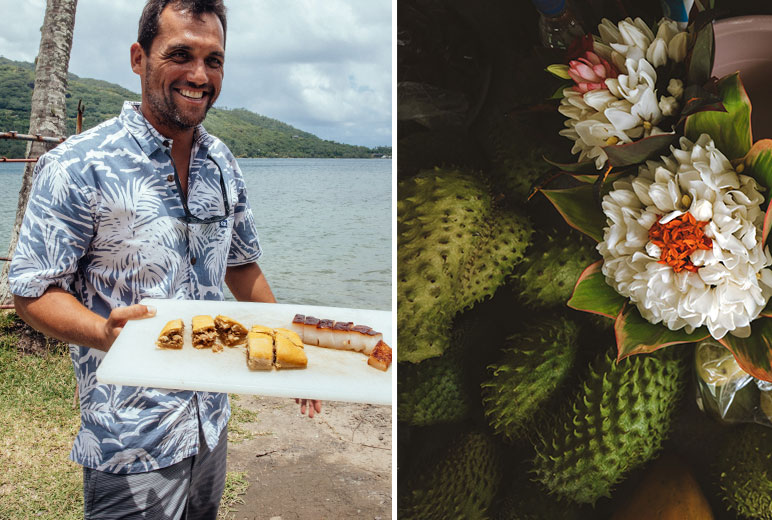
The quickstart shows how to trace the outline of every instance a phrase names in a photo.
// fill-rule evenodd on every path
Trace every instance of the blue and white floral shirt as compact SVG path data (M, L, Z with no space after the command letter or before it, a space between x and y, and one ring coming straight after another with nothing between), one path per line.
M227 220L209 224L186 224L167 142L141 115L138 103L125 102L120 115L66 141L40 158L9 276L12 293L26 297L39 297L52 285L73 293L86 307L105 318L114 307L136 304L144 297L222 301L225 266L245 264L256 260L262 255L239 164L224 144L199 126L195 132L188 183L188 206L192 215L202 218L224 214L220 176L221 169L231 210ZM198 452L198 426L200 421L208 446L213 449L231 414L227 394L168 390L99 384L94 374L105 354L99 350L73 345L69 346L80 393L81 426L69 458L86 467L114 473L135 473L166 467Z

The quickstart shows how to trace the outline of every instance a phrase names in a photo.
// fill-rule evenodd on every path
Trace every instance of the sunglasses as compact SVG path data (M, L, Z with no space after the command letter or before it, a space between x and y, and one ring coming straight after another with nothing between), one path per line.
M214 163L220 173L219 177L224 209L224 214L221 216L215 216L204 218L195 217L190 211L187 202L187 195L182 190L176 166L170 152L169 155L174 171L174 177L177 189L180 194L181 200L185 214L185 216L180 219L189 224L207 224L221 222L228 218L230 211L230 207L227 195L223 173L218 163L214 160L210 154L207 154L207 159Z

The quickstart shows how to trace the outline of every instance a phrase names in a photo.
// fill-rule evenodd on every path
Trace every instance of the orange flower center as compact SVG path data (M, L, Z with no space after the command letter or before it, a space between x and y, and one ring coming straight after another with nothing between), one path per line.
M712 249L712 240L704 234L703 228L707 225L709 221L698 221L688 212L666 224L659 224L659 215L656 223L649 229L648 236L651 242L661 248L661 253L659 263L671 266L676 273L686 270L694 273L700 268L692 263L689 256L699 249L706 250Z

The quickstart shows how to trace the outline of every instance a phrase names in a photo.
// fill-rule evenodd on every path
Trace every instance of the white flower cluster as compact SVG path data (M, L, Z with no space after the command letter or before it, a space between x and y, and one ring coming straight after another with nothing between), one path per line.
M636 304L642 316L653 324L661 322L671 330L685 328L688 333L705 324L713 338L720 339L728 332L740 338L750 335L750 322L757 317L772 294L772 258L760 242L764 214L759 206L765 201L754 179L738 174L706 133L694 143L685 138L680 138L680 149L671 146L672 154L659 161L649 161L639 168L639 175L615 182L612 191L603 198L602 206L608 225L598 249L604 260L602 270L609 285ZM702 231L712 242L712 248L694 251L688 258L696 269L677 272L669 265L661 263L661 248L651 242L649 231L655 223L665 224L688 213L698 221L707 222Z
M678 30L676 22L664 18L660 21L655 35L643 20L627 18L616 25L605 18L599 26L600 39L595 38L593 47L596 54L613 65L619 73L618 77L605 79L606 89L593 90L583 94L570 88L564 90L559 111L568 118L560 134L575 141L572 153L579 153L579 161L595 159L597 168L601 170L608 157L601 147L613 144L629 143L642 137L664 133L657 125L663 117L676 114L683 91L683 82L676 78L671 78L665 92L657 92L655 86L657 79L655 68L671 62L682 62L686 56L687 32Z

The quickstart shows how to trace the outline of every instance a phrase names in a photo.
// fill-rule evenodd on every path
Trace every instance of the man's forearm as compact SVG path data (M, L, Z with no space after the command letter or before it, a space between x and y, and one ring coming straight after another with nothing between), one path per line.
M104 327L105 319L85 307L71 294L57 287L50 287L44 294L36 298L31 298L15 296L14 301L16 312L27 324L46 335L63 341L105 350L110 347L104 345Z
M113 309L109 317L105 319L84 306L71 294L57 287L49 287L44 294L36 298L14 296L14 302L16 311L22 319L32 327L46 335L66 342L107 351L113 343L125 324L127 320L149 317L155 314L155 310L142 305L135 305Z
M234 296L238 301L246 301L276 303L276 300L266 278L257 263L253 262L252 263L236 266L229 266L226 270L225 281L228 287Z

